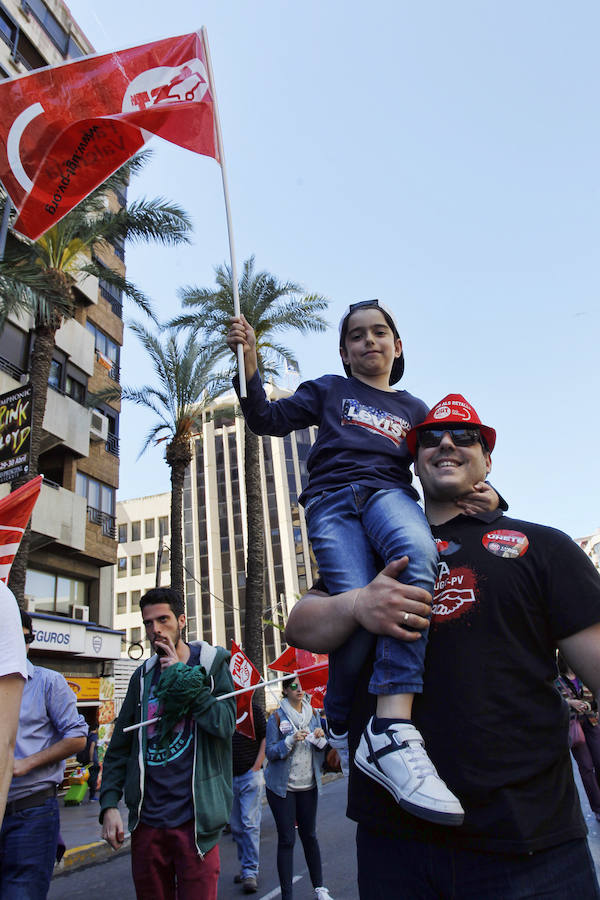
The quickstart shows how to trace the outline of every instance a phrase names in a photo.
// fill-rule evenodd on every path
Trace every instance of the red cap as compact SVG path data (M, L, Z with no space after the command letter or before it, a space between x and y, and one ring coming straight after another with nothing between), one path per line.
M417 434L420 429L428 427L442 428L444 425L469 427L473 426L478 427L487 444L490 454L494 447L496 439L496 433L494 429L482 424L475 410L461 394L449 394L431 409L424 421L415 426L406 435L406 444L412 455L416 456Z

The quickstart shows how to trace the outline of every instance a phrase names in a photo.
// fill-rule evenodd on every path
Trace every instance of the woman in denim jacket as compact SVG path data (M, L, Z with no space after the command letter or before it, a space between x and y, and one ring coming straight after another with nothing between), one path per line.
M268 719L266 733L266 754L268 761L265 776L267 800L274 818L278 835L277 865L281 888L282 900L292 900L293 855L296 822L316 900L332 900L328 891L323 885L320 851L316 835L316 818L318 794L321 789L321 771L324 747L326 742L319 715L311 707L297 678L292 676L284 681L282 687L283 698L280 706Z

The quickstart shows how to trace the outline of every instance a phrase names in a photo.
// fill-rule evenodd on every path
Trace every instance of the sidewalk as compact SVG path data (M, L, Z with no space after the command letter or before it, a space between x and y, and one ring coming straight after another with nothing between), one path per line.
M65 806L61 798L59 802L61 826L60 832L67 849L61 862L55 868L53 878L73 871L78 868L100 862L111 856L114 852L101 838L101 827L98 820L100 807L98 802L85 802L78 806ZM125 827L127 827L128 812L121 801L119 806ZM127 831L122 852L129 849L129 835Z

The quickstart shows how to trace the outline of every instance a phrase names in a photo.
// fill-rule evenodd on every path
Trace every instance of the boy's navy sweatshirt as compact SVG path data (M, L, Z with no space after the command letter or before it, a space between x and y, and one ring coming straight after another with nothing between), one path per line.
M412 477L409 467L412 460L404 439L407 432L425 419L429 409L424 402L405 391L382 391L365 384L353 377L330 375L302 383L291 397L268 402L258 371L247 383L248 399L240 400L242 411L250 429L256 434L279 436L314 425L319 427L318 437L307 458L309 484L299 499L304 506L314 497L326 490L333 490L353 483L376 489L400 488L416 500L419 496L411 485ZM239 382L235 377L234 385L239 395Z

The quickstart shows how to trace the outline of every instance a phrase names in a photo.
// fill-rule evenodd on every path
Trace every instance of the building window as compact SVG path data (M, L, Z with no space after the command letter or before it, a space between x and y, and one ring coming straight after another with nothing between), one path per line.
M27 371L29 352L29 333L21 330L9 322L5 322L0 333L0 368L18 380L23 373ZM2 33L2 21L0 17L0 36Z
M49 386L59 391L62 391L63 365L59 360L53 359L51 362L50 371L48 381Z
M161 562L161 571L168 570L170 565L169 552L169 548L163 548Z
M86 384L75 378L71 373L67 373L65 384L65 393L75 401L81 404L85 404L86 390Z
M150 573L154 572L155 568L155 553L154 552L150 553L145 553L145 572Z
M131 576L139 575L141 572L141 555L135 555L131 557Z
M141 597L141 590L136 590L131 592L131 612L138 610Z
M105 484L81 472L76 472L76 494L86 498L88 507L88 521L101 527L104 536L116 539L116 523L114 515L115 501L115 488Z
M141 537L141 521L135 521L131 523L132 529L132 534L131 541L140 541Z
M150 539L155 537L155 518L146 519L144 523L144 531L146 539Z
M135 627L137 628L132 628L130 633L131 635L131 643L141 643L142 631L140 627Z
M169 534L169 516L164 516L159 518L159 536L162 537Z
M127 543L127 524L125 523L123 524L119 524L118 529L118 543Z
M72 616L72 609L74 605L87 606L88 590L87 582L28 568L26 575L25 598L29 609L70 617Z
M96 358L107 371L108 376L118 382L120 379L120 346L110 338L89 320L85 322L87 330L94 335Z
M25 11L30 11L34 16L63 56L66 56L69 43L69 36L66 30L62 27L57 19L41 0L22 0L22 5Z
M117 561L117 573L118 577L125 577L127 574L127 557L119 557Z
M117 594L117 613L122 614L127 612L127 592L121 592Z

